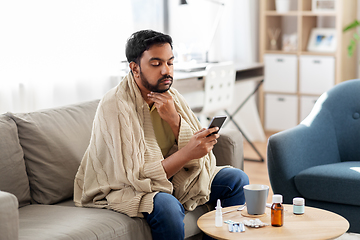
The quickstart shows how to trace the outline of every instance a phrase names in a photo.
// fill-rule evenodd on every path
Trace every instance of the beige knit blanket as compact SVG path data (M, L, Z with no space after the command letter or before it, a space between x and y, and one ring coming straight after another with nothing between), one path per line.
M164 158L157 143L150 116L148 106L142 97L139 89L130 72L118 86L109 91L100 102L95 117L89 146L85 153L75 178L74 189L74 200L76 206L107 208L126 214L131 217L142 217L141 212L152 212L153 206L153 198L157 192L164 192L172 194L182 203L186 210L190 211L209 200L211 182L220 168L216 167L216 161L214 156L211 152L202 158L192 160L186 164L182 170L175 174L171 183L167 178L161 162ZM201 125L180 94L174 88L168 91L173 97L176 109L181 118L177 149L184 147L188 142L193 134L200 129Z

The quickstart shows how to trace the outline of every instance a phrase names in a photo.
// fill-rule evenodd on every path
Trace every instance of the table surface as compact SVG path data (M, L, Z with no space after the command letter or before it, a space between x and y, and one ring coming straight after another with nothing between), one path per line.
M192 78L196 78L206 76L206 72L204 68L204 70L192 71L179 71L178 69L174 68L174 80L182 80ZM255 63L235 62L234 63L234 67L236 72L242 72L257 69L263 69L264 65L263 63L253 62ZM191 64L188 65L191 66ZM261 76L262 78L264 77L262 76Z
M270 225L260 228L255 228L245 227L245 232L228 232L228 226L225 222L222 227L215 227L215 211L209 212L203 215L198 219L197 224L202 231L211 236L217 239L308 239L333 239L342 235L348 230L349 224L347 220L341 216L332 212L312 207L305 207L305 213L301 215L295 215L292 211L292 205L284 204L284 225L281 227L275 227L271 226L271 210L267 207L265 214L261 217L257 217L263 222ZM223 214L223 221L230 220L237 222L241 222L244 220L256 219L243 216L242 211L234 211L229 213ZM237 209L237 205L232 207L223 208L223 213L233 209ZM246 214L246 207L244 210Z

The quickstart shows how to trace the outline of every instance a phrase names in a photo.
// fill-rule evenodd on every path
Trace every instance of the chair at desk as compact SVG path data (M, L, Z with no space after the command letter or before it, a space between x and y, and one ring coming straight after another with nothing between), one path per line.
M204 84L205 84L204 89L204 102L203 106L200 111L193 110L198 117L201 123L205 127L207 127L209 123L209 118L213 117L219 112L226 109L232 102L233 98L234 91L234 87L236 76L235 68L232 62L226 62L222 63L210 64L206 67L206 74Z

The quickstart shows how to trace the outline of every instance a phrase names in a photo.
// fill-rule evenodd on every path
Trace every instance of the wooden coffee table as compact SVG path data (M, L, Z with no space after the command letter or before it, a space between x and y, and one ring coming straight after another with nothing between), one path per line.
M255 228L245 227L245 232L228 232L228 226L225 222L222 227L215 227L215 211L209 212L203 215L198 219L197 224L202 231L213 238L220 239L302 239L332 239L340 236L348 230L349 224L347 220L341 216L332 212L312 207L305 207L305 213L302 215L297 215L293 214L292 205L284 204L285 211L284 220L284 225L281 227L275 227L271 226L271 210L267 207L265 214L260 217L245 217L246 207L243 211L234 211L229 213L223 214L223 221L230 220L237 222L258 218L263 222L270 225L260 228ZM233 209L237 209L237 206L234 206L221 209L225 212Z

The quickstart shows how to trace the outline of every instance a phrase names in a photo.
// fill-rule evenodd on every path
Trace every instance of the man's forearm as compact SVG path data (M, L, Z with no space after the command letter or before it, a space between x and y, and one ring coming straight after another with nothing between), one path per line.
M168 157L162 161L162 164L165 171L168 179L170 178L178 172L188 161L192 160L188 153L187 153L186 149L183 148Z
M213 147L217 142L217 138L218 138L220 134L214 133L220 129L217 127L206 129L204 128L195 133L194 134L186 145L170 156L162 161L163 166L168 178L172 177L174 175L188 162L193 159L198 159L203 157L211 151Z

